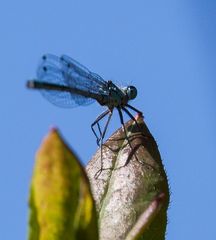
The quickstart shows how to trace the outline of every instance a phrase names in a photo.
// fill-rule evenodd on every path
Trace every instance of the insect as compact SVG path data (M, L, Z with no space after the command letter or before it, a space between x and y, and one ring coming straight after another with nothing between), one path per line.
M90 71L85 67L73 59L66 55L63 55L59 57L51 54L45 54L42 58L37 70L37 79L27 81L27 87L33 89L39 89L45 98L52 103L60 107L72 107L91 104L96 100L100 105L108 107L105 111L97 117L95 121L91 124L91 128L96 138L97 143L101 150L101 172L102 170L102 151L103 141L114 109L117 109L124 132L129 145L132 147L126 132L122 111L124 112L137 123L134 117L128 109L135 111L140 115L143 114L139 110L128 104L129 101L135 99L137 95L137 89L133 86L119 87L111 81L106 81L97 74ZM108 117L103 130L101 128L99 122L108 115ZM98 134L94 127L97 126L99 134Z

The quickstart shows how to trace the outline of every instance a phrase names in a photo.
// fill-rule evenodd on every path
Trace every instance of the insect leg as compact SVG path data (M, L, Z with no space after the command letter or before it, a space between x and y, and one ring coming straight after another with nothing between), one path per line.
M101 165L100 169L96 172L95 177L95 178L99 178L98 177L101 173L103 169L103 160L102 156L103 152L102 153L103 142L107 129L112 116L113 110L110 110L108 118L103 131L101 135L100 143L101 159Z
M101 140L103 140L105 136L108 126L112 116L113 112L113 110L109 110L109 116L105 125L101 138Z
M126 112L127 115L135 122L137 127L139 130L140 132L140 128L137 121L133 115L128 111L129 110L124 107L122 107L122 109L125 113Z
M126 132L125 127L123 120L123 116L121 110L119 109L118 109L120 117L121 122L123 126L125 134L125 136L132 151L133 151L133 148L129 139ZM133 116L127 109L123 107L122 110L125 111L135 122L140 132L142 133L142 132L136 120ZM136 154L136 152L134 152L135 159L141 164L142 164L143 166L144 162L140 160L139 159ZM152 136L146 136L142 134L142 136L149 138L152 138ZM126 165L127 165L130 159L128 159L125 164Z
M103 119L110 111L108 108L106 111L105 111L97 117L95 121L91 124L91 128L96 138L97 145L100 146L100 145L99 143L102 136L102 132L99 124L99 121ZM98 137L98 136L94 128L94 127L97 123L97 125L100 135L100 137Z
M117 108L118 112L119 112L120 120L122 126L124 131L125 137L128 142L128 143L130 147L132 151L133 149L133 148L129 139L127 135L127 133L124 122L123 117L123 116L122 112L120 108ZM129 160L130 159L128 159L125 164L126 166L128 164ZM136 160L137 158L135 154Z
M134 107L128 104L125 105L125 106L131 109L136 112L141 116L143 116L143 113Z
M138 129L142 135L143 137L151 139L154 138L150 135L145 135L143 134L141 129L136 119L129 111L127 111L129 110L124 107L122 107L122 110L127 113L130 118L135 122Z

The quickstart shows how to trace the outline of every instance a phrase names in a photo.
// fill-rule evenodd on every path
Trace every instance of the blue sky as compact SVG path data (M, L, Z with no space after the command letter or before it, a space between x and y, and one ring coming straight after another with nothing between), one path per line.
M153 1L70 1L66 0L60 1L8 1L0 2L0 26L1 38L0 43L1 83L0 106L1 111L0 138L1 153L0 162L0 187L1 191L0 210L0 239L25 239L27 231L28 199L28 192L34 161L34 155L50 126L57 126L85 165L97 149L90 125L103 109L98 104L71 109L61 109L50 104L37 92L26 90L25 85L26 80L34 77L39 59L43 53L68 54L107 80L111 79L121 84L134 84L138 89L138 97L132 104L143 112L148 126L157 141L168 176L172 193L167 234L167 240L194 239L214 239L216 234L215 221L216 210L215 206L216 194L214 185L216 166L215 125L216 121L216 85L215 81L216 71L216 2L208 0L204 1L185 0ZM109 135L120 126L118 117L115 113L109 130Z

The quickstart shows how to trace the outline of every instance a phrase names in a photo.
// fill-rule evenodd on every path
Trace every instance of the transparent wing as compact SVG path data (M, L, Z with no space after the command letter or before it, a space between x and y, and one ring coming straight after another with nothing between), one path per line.
M107 86L107 82L103 80L104 79L95 73L91 72L85 67L79 63L75 60L66 55L62 55L60 58L61 65L62 69L65 74L65 78L67 82L68 86L76 87L77 88L83 90L90 91L96 93L100 93L101 89L105 90Z
M65 55L58 57L54 55L48 54L43 56L40 64L37 71L37 77L39 81L58 84L61 85L71 87L85 91L100 94L106 89L107 83L101 77L94 73L92 73L86 68L74 60L69 57ZM94 99L89 98L76 94L68 92L63 91L49 90L40 90L43 96L52 103L58 106L63 107L74 107L80 105L87 105L93 103Z

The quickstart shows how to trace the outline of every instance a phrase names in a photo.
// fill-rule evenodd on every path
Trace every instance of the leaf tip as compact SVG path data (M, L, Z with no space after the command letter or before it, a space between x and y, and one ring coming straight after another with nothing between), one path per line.
M51 125L49 128L49 130L51 133L54 132L58 133L59 132L58 128L54 125Z
M142 112L138 113L135 115L135 118L137 121L141 119L142 119L143 121L144 117Z

